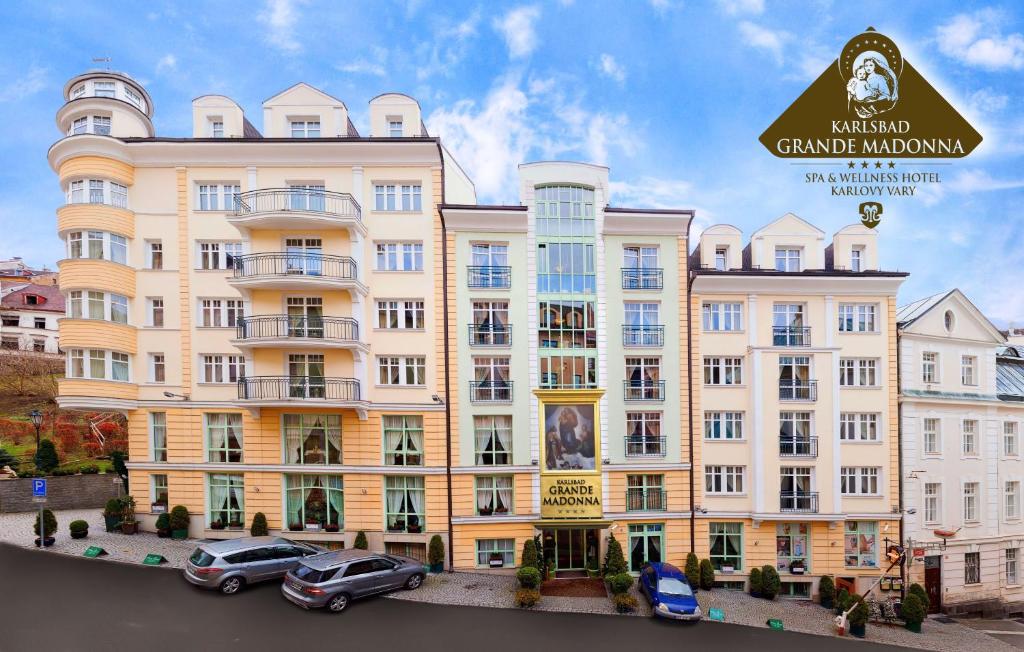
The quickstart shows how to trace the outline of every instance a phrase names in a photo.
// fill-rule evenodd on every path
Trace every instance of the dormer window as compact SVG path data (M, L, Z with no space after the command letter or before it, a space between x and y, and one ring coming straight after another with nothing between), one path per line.
M728 254L728 247L715 247L715 256L714 265L716 270L725 271L728 269L728 264L727 260Z
M291 128L291 138L320 138L320 121L313 121L293 120L290 122Z
M863 256L864 252L863 247L854 246L851 251L851 260L850 269L854 272L859 272L863 271Z
M801 271L801 249L790 247L776 247L775 254L775 267L776 271L785 272L797 272Z
M210 133L211 137L216 138L224 138L224 125L223 121L219 120L210 120Z
M94 81L94 96L100 97L115 98L115 83L111 81Z
M389 137L403 137L403 121L400 119L395 119L393 118L388 120L388 133Z
M41 305L45 302L45 298L38 295L33 294L29 294L24 297L26 305Z

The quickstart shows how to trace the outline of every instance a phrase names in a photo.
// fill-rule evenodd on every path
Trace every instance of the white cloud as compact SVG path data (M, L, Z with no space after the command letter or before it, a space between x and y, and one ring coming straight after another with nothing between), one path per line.
M602 74L620 83L624 82L626 75L626 71L625 67L618 63L612 55L607 53L600 54L598 67Z
M671 10L681 6L682 2L675 2L672 0L649 0L650 5L658 14L664 14Z
M364 74L382 77L386 75L387 70L386 68L389 52L386 48L376 46L372 48L374 56L372 60L364 58L357 59L334 66L338 71L351 74Z
M500 33L504 39L509 50L509 56L513 59L526 57L534 51L538 42L535 25L541 14L540 8L534 5L519 7L510 11L500 18L496 18L493 22L494 29Z
M452 76L457 65L464 59L468 52L470 39L477 35L477 28L481 17L478 9L460 22L452 22L442 18L432 28L433 40L416 44L417 79L422 81L436 74Z
M1001 27L1006 18L998 11L987 9L968 14L958 14L935 30L938 48L942 53L967 65L980 67L991 70L1008 69L1020 70L1024 65L1024 35L1016 32L1003 37Z
M777 64L781 65L784 59L784 53L783 48L786 42L792 38L786 31L774 31L760 26L748 21L741 21L738 26L745 40L751 46L768 51L773 57Z
M162 72L167 71L171 72L175 70L177 65L177 60L174 54L166 54L158 60L156 67L156 73L159 74Z
M40 67L33 65L24 74L14 79L5 79L0 90L0 103L22 100L44 89L48 82L48 68Z
M971 169L962 171L942 185L953 191L965 194L1024 188L1024 179L996 179L984 170Z
M1007 95L998 93L991 88L983 88L973 93L968 97L967 102L971 109L983 113L992 113L1000 111L1007 106L1009 99Z
M297 7L303 0L266 0L264 10L257 15L257 20L267 27L264 37L267 43L287 53L299 53L302 49L302 44L295 36L295 26L299 17Z
M764 0L717 0L717 3L722 11L729 15L750 14L758 15L763 13L765 8Z

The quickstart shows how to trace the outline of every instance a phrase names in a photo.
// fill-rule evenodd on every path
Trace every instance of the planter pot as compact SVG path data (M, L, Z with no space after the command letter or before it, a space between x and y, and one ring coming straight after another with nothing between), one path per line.
M120 522L120 516L114 516L104 515L104 520L107 533L108 532L114 532Z
M827 609L834 609L834 603L833 599L829 598L821 598L821 606Z
M791 574L797 575L801 575L805 573L805 568L803 567L794 567L790 569Z
M751 598L752 597L758 598L762 597L762 593L759 591L750 591Z
M133 521L134 522L121 522L121 530L122 534L129 535L133 535L137 533L138 529L138 523Z
M179 540L183 540L188 538L188 529L181 529L179 530L172 530L171 535L172 539Z
M734 570L734 566L728 566L724 565L720 568L720 572L725 573L733 573L735 569Z
M921 623L912 623L908 622L904 625L906 629L915 633L921 633Z
M167 505L163 503L151 503L151 513L158 514L167 512Z
M864 638L866 634L866 624L850 624L849 629L850 634L855 637Z
M444 569L443 562L436 564L430 564L430 572L435 574L442 573Z
M42 546L48 547L54 545L55 541L55 537L46 537L42 544ZM40 539L37 537L35 540L35 544L37 547L41 547L40 543Z
M157 532L157 536L160 538L169 538L171 535L171 531L168 529L158 529Z
M88 534L88 530L84 530L80 531L71 531L70 535L72 539L82 539L86 538Z

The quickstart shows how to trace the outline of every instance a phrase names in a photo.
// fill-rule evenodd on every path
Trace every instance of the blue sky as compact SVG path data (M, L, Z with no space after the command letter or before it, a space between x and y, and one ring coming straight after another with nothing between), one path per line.
M831 233L856 220L858 200L830 198L826 188L806 186L800 169L772 156L756 141L760 133L831 63L847 40L870 25L896 39L905 57L984 134L985 142L971 156L942 169L943 183L912 199L888 200L880 234L883 267L912 272L900 295L901 303L959 286L997 323L1024 322L1024 12L1019 5L960 2L779 2L753 0L485 2L255 0L204 5L191 2L27 3L6 7L0 50L0 117L9 130L0 143L0 189L8 199L0 205L0 257L20 255L33 265L54 265L63 252L55 233L55 210L63 199L45 151L59 136L54 123L64 82L103 56L144 83L155 102L158 135L190 136L192 98L216 92L235 98L259 128L262 100L300 80L346 100L357 128L366 133L367 100L384 91L402 91L419 98L430 133L440 135L475 180L481 202L516 202L515 166L524 160L563 158L610 165L614 205L696 208L698 228L721 221L738 225L746 234L790 210Z

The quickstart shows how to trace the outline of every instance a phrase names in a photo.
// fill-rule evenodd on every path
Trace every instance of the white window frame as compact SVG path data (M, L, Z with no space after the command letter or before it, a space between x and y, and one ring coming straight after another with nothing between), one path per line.
M162 240L146 240L146 259L147 269L156 270L160 270L164 269L164 264ZM159 260L159 264L155 263Z
M419 241L377 241L375 245L375 272L424 272L424 250L423 243Z
M703 361L703 381L705 386L743 386L743 358L728 356L704 356Z
M128 246L127 238L119 235L97 230L82 230L69 232L67 238L67 259L82 259L105 260L124 265L129 265ZM92 244L98 241L100 245L99 257L94 255Z
M404 122L403 118L387 117L388 133L388 137L395 138L402 137L404 133Z
M129 318L131 307L129 298L123 295L95 290L70 290L67 295L66 314L67 318L92 320L123 324L129 324ZM116 304L123 305L124 320L114 319L114 308ZM92 308L98 298L102 303L102 315L98 316L93 315Z
M1004 457L1020 457L1020 445L1019 432L1020 428L1018 422L1014 421L1003 421L1003 446L1002 448Z
M935 482L925 482L923 488L923 518L925 524L937 524L941 523L942 517L942 484Z
M921 359L921 382L927 384L933 384L939 382L939 353L932 351L923 351Z
M878 305L873 303L840 303L838 309L839 318L838 331L845 333L878 333Z
M804 251L802 247L780 245L775 247L774 254L774 270L784 272L798 272L803 270L803 255Z
M710 410L704 412L704 440L709 441L745 441L744 424L745 414L741 411L732 411ZM731 431L732 435L728 436Z
M132 369L132 355L125 353L103 349L91 349L74 348L66 350L66 378L89 380L106 380L110 382L120 382L129 383L133 382ZM125 379L114 379L114 364L125 365ZM93 361L103 362L103 375L93 375ZM81 374L76 373L75 366L75 359L81 360Z
M163 297L147 297L146 302L146 325L150 328L162 328L166 327L166 315ZM159 314L159 320L156 318Z
M1017 480L1008 480L1004 482L1004 489L1003 493L1004 499L1004 518L1007 522L1020 520L1021 516L1021 482Z
M376 328L386 330L423 330L425 326L425 301L421 299L377 299L376 304ZM391 322L398 326L390 326ZM408 327L410 320L413 325Z
M961 355L961 384L965 386L969 386L973 387L978 385L978 360L977 356L969 355Z
M1019 548L1006 548L1004 552L1005 564L1006 582L1008 586L1015 586L1019 584L1018 564L1019 558Z
M241 185L237 182L220 182L202 181L195 184L195 195L196 199L195 210L205 212L232 212L235 207L235 195L241 193Z
M964 457L976 457L980 456L979 438L980 422L976 419L963 419L961 422L961 455Z
M377 385L387 387L420 387L426 385L426 356L390 355L377 355L376 359L377 375ZM394 380L393 372L397 371L398 375L397 383Z
M710 465L705 467L705 494L710 495L745 495L745 475L746 467L741 465Z
M210 297L199 297L198 306L199 321L198 328L236 328L240 319L244 318L247 311L244 300L240 298Z
M111 180L90 178L76 179L69 182L66 191L66 204L101 204L128 209L127 186Z
M213 353L201 353L198 360L200 372L200 384L235 384L242 377L246 376L246 360L244 356L235 354Z
M924 417L922 420L922 449L925 455L937 455L941 454L942 446L942 420L937 417ZM934 429L929 428L930 425L935 425Z
M842 467L840 477L841 495L846 496L880 496L882 484L881 480L882 474L880 467Z
M872 358L840 358L840 386L847 388L855 387L870 388L879 388L880 365L878 359Z
M853 246L851 249L850 268L852 272L862 272L864 269L864 258L865 248L862 246Z
M148 354L149 362L148 368L149 372L149 383L163 384L166 383L166 358L164 353L153 352ZM160 378L161 374L164 377Z
M228 271L232 269L234 257L243 254L243 245L241 241L196 241L196 271Z
M289 118L290 138L321 138L322 126L319 118Z
M222 118L211 118L209 120L209 129L210 137L215 138L224 138L224 122Z
M876 413L864 413L842 412L840 416L840 440L847 442L877 442L881 440L880 431L880 415Z
M738 302L703 302L702 307L702 327L705 332L743 332L743 304Z
M980 503L980 482L964 482L962 486L962 518L964 523L978 523L980 519L979 509Z
M374 186L374 212L422 212L422 184L418 182L376 182Z

